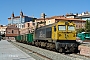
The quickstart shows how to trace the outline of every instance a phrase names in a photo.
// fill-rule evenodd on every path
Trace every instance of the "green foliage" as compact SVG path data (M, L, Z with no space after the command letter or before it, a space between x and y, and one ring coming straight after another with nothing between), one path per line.
M90 21L86 20L85 28L85 32L90 32Z
M77 29L77 33L85 32L85 30L86 29L82 28L78 30Z
M82 29L77 30L77 33L86 32L90 32L90 21L88 20L86 20L85 29L81 28Z

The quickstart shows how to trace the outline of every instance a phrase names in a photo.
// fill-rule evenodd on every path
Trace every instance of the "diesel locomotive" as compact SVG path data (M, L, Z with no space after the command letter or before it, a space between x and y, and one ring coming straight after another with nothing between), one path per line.
M20 35L20 38L18 39L19 36L14 37L16 38L16 41L21 41L29 43L36 46L41 47L52 50L55 50L59 52L78 52L78 45L79 45L77 41L76 43L76 26L73 22L63 21L59 21L59 22L52 24L48 25L35 29L34 33L32 35L31 33L24 35Z

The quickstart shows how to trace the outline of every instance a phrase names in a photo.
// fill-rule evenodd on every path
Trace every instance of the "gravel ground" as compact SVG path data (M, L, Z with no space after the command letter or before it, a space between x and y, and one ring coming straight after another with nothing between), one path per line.
M39 53L39 54L49 57L47 58L51 58L51 60L90 60L90 58L88 58L81 56L77 56L79 55L74 56L74 54L68 55L61 54L56 52L51 51L40 48L28 45L20 43L13 41L13 43L15 43L19 45L27 48L34 51L35 52ZM23 49L18 46L16 47L18 47L25 52L37 60L48 60L35 54L34 53Z
M79 57L81 60L90 60L90 58L83 56L78 55L74 54L70 54L69 56L71 56L78 59ZM78 57L78 58L77 58L77 57Z
M43 58L42 57L37 55L38 54L34 54L34 53L27 50L13 43L11 43L26 53L31 56L37 60L48 60Z

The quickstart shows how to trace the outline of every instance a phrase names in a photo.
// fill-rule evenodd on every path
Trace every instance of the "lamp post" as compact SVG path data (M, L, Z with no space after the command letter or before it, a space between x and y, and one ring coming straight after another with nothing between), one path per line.
M45 16L48 16L44 13L43 12L44 24L45 25L46 25L45 18Z
M47 16L45 13L41 13L41 16L44 20L44 25L46 25L45 22L45 16Z

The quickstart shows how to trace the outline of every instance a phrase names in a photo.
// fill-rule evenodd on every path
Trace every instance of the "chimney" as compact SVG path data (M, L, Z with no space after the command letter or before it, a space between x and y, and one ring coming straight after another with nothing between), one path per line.
M14 17L14 11L12 14L12 17Z

